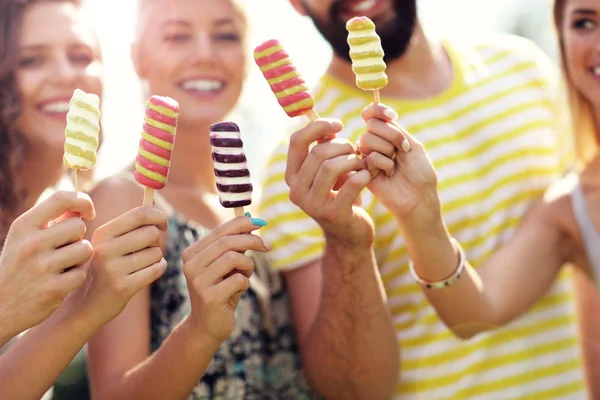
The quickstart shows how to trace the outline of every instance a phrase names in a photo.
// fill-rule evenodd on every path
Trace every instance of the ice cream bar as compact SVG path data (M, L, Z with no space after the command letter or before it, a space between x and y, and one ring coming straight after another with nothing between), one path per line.
M303 115L312 110L315 104L314 99L309 92L304 80L296 69L291 60L288 53L278 40L273 39L265 42L254 49L254 57L256 62L269 84L279 103L288 116L293 117Z
M210 131L210 143L212 147L212 156L214 163L214 169L220 202L223 207L230 208L236 208L246 206L251 204L251 197L253 189L251 182L246 156L243 151L243 144L240 131L238 125L232 122L220 122L211 126Z
M77 88L73 94L69 104L70 106L66 117L67 123L65 131L66 140L64 146L64 161L67 166L75 171L91 169L95 165L96 159L96 153L99 143L98 137L100 129L100 100L98 96L94 94L89 94Z
M153 96L147 101L146 105L143 129L135 165L135 170L134 174L136 181L145 186L152 189L161 189L166 185L172 152L174 144L179 112L179 104L174 100L168 97Z
M354 17L347 22L346 27L348 31L348 36L347 41L350 47L350 57L352 61L352 68L356 76L356 85L361 89L367 91L376 91L384 88L388 82L388 78L385 72L386 65L383 60L384 54L380 39L375 30L375 25L368 17Z

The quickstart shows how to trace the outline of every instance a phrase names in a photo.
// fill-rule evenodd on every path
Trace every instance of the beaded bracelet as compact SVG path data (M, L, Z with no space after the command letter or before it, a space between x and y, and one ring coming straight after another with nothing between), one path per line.
M451 242L456 249L458 249L459 255L459 263L456 270L452 275L444 280L440 281L428 281L422 278L417 274L413 264L412 260L409 260L409 267L410 271L414 278L419 284L428 289L439 289L447 287L451 285L457 281L460 277L465 267L466 263L466 259L464 251L461 245L454 238L450 238Z

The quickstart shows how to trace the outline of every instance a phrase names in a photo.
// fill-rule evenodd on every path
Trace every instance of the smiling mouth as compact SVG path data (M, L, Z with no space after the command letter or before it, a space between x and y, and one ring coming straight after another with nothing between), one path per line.
M600 66L597 66L590 68L591 73L596 77L600 77Z
M183 89L187 91L191 91L199 93L206 93L208 94L221 92L226 85L221 81L209 79L197 79L195 80L188 80L181 83L180 86Z
M68 112L70 107L69 105L69 101L55 101L53 102L49 102L42 105L38 106L38 110L47 115L52 117L59 118L65 118Z
M341 5L340 10L340 16L346 20L356 16L366 16L370 18L375 16L378 11L379 7L383 2L383 0L350 0Z

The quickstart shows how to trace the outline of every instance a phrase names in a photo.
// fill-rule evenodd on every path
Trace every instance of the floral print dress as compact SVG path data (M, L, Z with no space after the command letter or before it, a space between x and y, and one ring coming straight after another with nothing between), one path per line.
M307 384L301 368L301 362L290 316L289 300L278 275L270 272L266 259L262 254L254 253L252 257L256 263L255 273L249 290L243 294L236 311L237 318L233 333L219 348L203 377L190 395L189 400L298 399L317 399ZM154 283L151 289L151 328L152 352L158 348L178 323L191 313L191 308L187 285L183 272L182 251L209 231L192 222L181 218L158 193L155 197L156 205L170 214L165 257L168 263L168 268L161 278Z

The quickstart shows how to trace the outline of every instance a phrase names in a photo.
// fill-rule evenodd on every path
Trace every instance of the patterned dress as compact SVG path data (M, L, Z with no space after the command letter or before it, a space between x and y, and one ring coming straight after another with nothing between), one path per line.
M316 399L307 384L302 372L300 359L289 310L289 300L278 276L271 273L264 256L255 252L252 256L256 264L255 275L261 277L242 296L236 311L237 317L235 326L231 335L219 348L202 379L195 388L189 399L193 400L218 399L236 400L249 399ZM209 231L188 220L184 220L171 209L165 258L168 262L168 268L162 277L153 284L151 292L151 328L152 352L158 348L178 323L191 313L191 306L181 258L184 250ZM161 208L171 208L163 204Z

